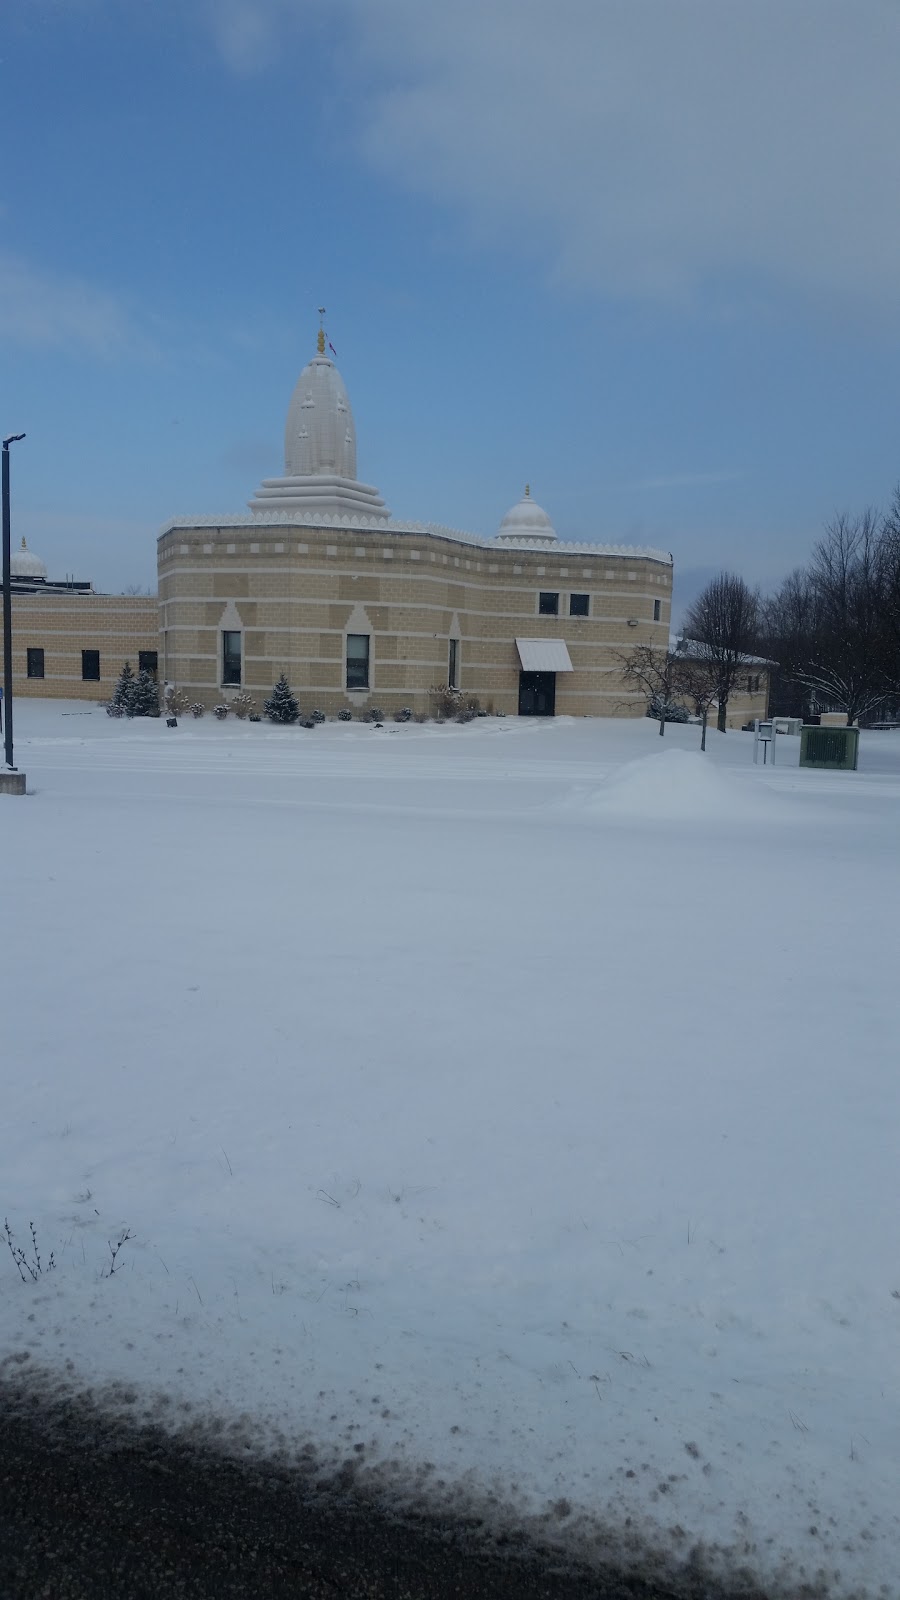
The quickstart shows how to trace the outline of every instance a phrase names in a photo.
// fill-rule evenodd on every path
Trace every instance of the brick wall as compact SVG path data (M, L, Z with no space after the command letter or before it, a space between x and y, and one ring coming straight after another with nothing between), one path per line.
M13 684L14 695L104 701L109 699L126 658L137 671L139 651L159 651L158 603L155 597L66 594L14 594L12 601ZM83 679L82 651L99 651L100 681ZM43 650L44 677L28 677L28 649ZM0 617L0 642L3 633Z
M644 704L623 686L617 657L641 642L667 647L671 605L671 563L644 557L583 552L478 548L437 535L248 525L244 527L171 529L159 539L161 675L180 684L208 706L229 696L222 684L222 631L242 634L242 685L261 701L284 669L305 710L319 707L331 715L345 706L428 709L430 685L447 683L449 638L458 637L460 690L511 714L518 709L519 662L515 637L565 640L575 671L557 675L557 713L576 715L642 714ZM345 690L346 633L369 633L371 658L369 692ZM539 614L540 591L559 594L559 615ZM588 594L589 616L570 616L569 596Z

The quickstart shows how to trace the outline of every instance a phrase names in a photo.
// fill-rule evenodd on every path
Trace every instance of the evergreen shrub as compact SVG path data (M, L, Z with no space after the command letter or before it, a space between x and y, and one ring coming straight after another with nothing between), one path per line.
M292 692L285 673L283 671L274 687L272 694L264 703L264 714L274 723L285 725L296 723L300 714L299 704Z
M160 713L159 689L154 677L144 669L136 678L130 663L125 661L112 697L106 708L109 715L116 717L158 717Z

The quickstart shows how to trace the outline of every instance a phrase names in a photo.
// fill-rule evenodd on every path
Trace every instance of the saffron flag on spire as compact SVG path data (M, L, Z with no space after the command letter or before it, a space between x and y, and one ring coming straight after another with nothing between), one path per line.
M337 360L337 354L331 341L329 339L328 343L328 347L331 351Z

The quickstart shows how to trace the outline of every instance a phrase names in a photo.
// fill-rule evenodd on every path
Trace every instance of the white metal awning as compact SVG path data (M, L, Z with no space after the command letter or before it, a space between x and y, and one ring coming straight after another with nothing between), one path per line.
M529 672L572 672L573 668L566 644L562 639L522 639L516 638L516 644L522 669Z

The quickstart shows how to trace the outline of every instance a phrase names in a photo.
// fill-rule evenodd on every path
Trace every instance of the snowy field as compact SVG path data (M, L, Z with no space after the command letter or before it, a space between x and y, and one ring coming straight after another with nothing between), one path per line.
M575 1550L678 1570L752 1574L770 1595L900 1596L900 1272L898 1008L900 734L863 734L858 774L799 771L798 740L783 740L776 768L753 768L751 735L714 733L702 758L696 729L623 722L480 720L465 727L328 725L313 732L212 721L116 723L92 707L18 700L15 749L31 798L0 798L2 863L0 1212L30 1255L29 1221L55 1269L23 1284L5 1247L0 1262L0 1373L49 1372L133 1414L334 1469L398 1496L507 1517Z

